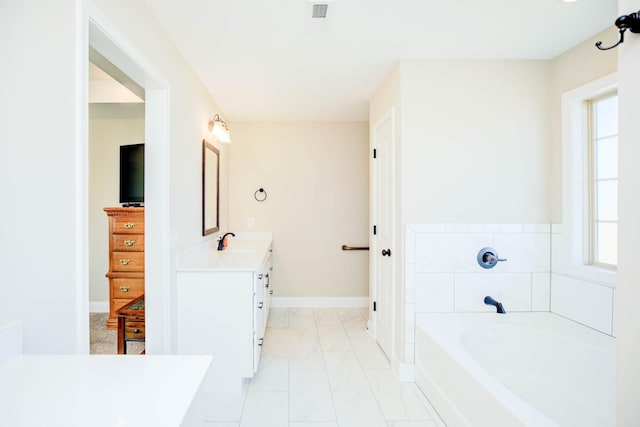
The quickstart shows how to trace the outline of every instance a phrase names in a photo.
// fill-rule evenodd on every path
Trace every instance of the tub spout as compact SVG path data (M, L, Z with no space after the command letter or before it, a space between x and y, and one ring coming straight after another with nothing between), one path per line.
M484 303L488 305L492 305L496 307L496 313L505 314L506 314L506 312L502 304L494 299L490 296L485 296L484 301Z

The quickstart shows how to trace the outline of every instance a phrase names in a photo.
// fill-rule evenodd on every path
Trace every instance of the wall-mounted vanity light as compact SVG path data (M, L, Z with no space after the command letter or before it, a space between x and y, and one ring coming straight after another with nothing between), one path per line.
M230 132L227 124L217 113L208 123L210 134L215 137L219 142L224 143L231 143Z
M619 28L620 37L619 41L615 44L611 46L602 48L602 41L595 42L596 47L601 50L608 50L616 47L624 42L624 32L628 29L633 33L640 33L640 11L636 13L632 13L628 15L623 15L617 18L615 22L615 26Z

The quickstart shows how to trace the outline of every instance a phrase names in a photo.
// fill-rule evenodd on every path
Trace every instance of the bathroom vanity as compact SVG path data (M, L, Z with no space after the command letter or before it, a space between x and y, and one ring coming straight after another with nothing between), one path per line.
M214 355L216 363L208 382L210 392L241 384L243 378L251 378L257 370L268 316L271 289L270 284L271 262L271 233L254 235L251 239L241 235L229 239L228 247L221 251L217 250L216 241L211 241L184 254L179 258L177 268L177 311L176 315L177 329L177 350L179 354L201 354Z

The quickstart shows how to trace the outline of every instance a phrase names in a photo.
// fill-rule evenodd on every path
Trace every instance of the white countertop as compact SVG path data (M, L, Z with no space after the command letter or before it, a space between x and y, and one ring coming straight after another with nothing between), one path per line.
M0 366L0 426L90 426L94 427L159 426L173 427L192 424L184 417L195 417L190 409L212 360L211 356L146 355L138 356L107 355L93 356L84 355L38 356L29 355L16 357Z
M217 240L210 241L184 252L179 256L177 264L177 271L252 271L258 268L267 255L271 247L271 241L270 234L262 235L258 237L252 238L250 236L228 237L228 247L221 251L217 251Z

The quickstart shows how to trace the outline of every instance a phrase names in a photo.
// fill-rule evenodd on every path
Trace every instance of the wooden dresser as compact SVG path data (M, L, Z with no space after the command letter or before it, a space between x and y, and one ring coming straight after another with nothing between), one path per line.
M112 329L117 328L118 320L116 311L136 298L144 294L144 207L113 207L104 209L108 216L109 224L109 270L106 275L109 280L109 292L110 306L109 317L107 321L107 328Z

